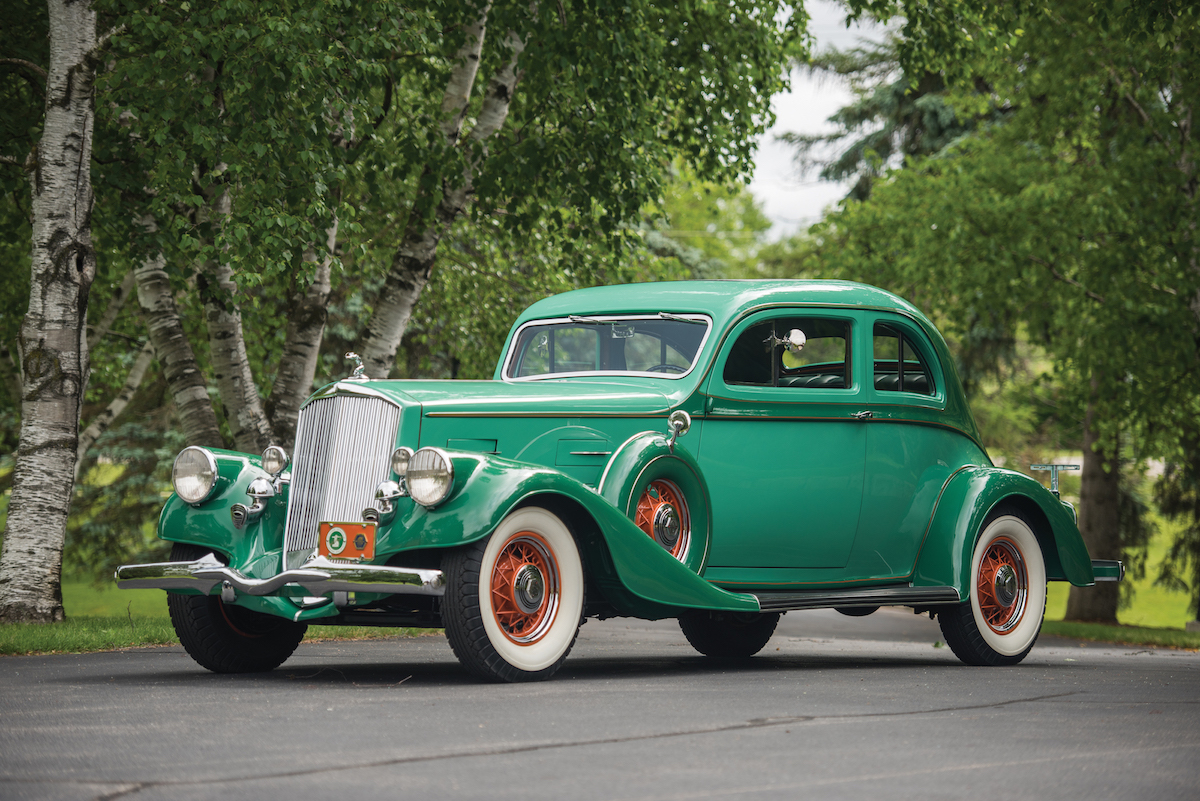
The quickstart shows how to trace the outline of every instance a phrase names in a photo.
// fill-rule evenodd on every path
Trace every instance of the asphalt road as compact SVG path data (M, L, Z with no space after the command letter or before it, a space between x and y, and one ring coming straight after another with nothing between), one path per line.
M1043 640L1021 667L996 669L964 667L942 646L937 625L903 610L886 610L855 620L829 612L791 613L761 656L740 666L713 664L693 652L672 622L589 621L564 669L552 681L522 685L477 684L459 668L443 638L306 644L273 674L231 677L208 674L176 647L74 656L0 658L0 798L74 799L443 798L591 799L806 798L1167 799L1200 797L1200 653Z

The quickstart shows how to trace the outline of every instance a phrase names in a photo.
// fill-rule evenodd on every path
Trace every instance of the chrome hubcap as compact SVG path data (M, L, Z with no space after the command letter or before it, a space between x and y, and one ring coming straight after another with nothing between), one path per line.
M527 614L532 614L540 608L545 596L545 581L541 571L535 565L523 565L517 572L513 584L513 598L520 610Z
M995 597L998 603L1005 608L1011 607L1016 600L1019 593L1018 580L1015 570L1009 565L1002 565L996 572L994 583Z
M654 538L663 546L669 550L673 548L678 541L681 533L681 527L678 513L671 504L663 504L656 510L653 522Z

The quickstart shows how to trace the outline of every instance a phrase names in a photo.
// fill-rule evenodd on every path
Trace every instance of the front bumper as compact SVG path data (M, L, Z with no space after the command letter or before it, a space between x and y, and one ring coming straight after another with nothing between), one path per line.
M251 578L223 564L211 553L193 562L168 562L120 566L115 575L119 589L152 588L194 590L207 595L219 584L224 595L233 592L254 596L289 595L288 588L299 587L306 596L322 596L328 593L353 592L442 596L445 590L444 576L441 570L362 565L335 562L316 555L298 568L285 571L266 579Z

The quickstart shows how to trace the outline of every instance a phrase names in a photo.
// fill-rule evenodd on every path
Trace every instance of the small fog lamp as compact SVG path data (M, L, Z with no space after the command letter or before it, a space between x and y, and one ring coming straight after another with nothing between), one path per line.
M278 476L288 466L288 457L283 448L273 445L264 450L261 460L262 468L273 476Z
M407 447L400 447L393 452L391 459L391 468L398 478L404 479L414 453L412 449Z

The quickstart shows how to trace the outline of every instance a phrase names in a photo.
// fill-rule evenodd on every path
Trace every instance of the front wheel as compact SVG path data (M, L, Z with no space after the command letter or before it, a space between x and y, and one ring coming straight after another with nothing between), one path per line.
M709 657L729 659L749 658L763 649L773 634L780 618L780 613L745 613L694 611L679 617L679 626L691 645L699 652Z
M969 602L938 613L939 622L947 643L958 658L966 664L985 666L1016 665L1027 656L1039 635L1045 611L1047 581L1043 555L1030 523L1016 508L1005 508L998 511L986 521L973 553L971 568Z
M204 668L217 673L241 673L270 671L286 661L296 649L306 633L307 625L225 603L217 596L184 595L169 593L167 599L170 618L181 643L189 655ZM172 561L193 561L207 554L212 550L179 543L172 548Z
M490 537L447 554L443 564L447 585L442 608L446 635L457 658L472 673L487 680L515 682L547 679L559 669L572 647L580 625L584 599L584 572L574 537L560 518L541 507L524 507L507 516Z

